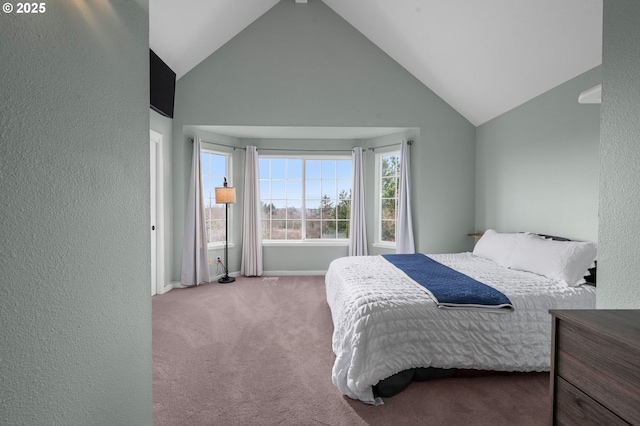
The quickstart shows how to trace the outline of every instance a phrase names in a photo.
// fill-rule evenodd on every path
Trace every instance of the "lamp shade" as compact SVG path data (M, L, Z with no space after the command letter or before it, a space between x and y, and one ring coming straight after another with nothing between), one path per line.
M236 202L236 192L234 187L230 187L224 186L226 187L215 187L215 198L217 204L227 204Z

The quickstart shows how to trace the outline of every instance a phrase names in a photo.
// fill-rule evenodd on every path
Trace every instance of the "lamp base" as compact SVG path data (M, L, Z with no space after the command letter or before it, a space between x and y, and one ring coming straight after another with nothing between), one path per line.
M221 283L225 284L234 282L236 281L234 277L229 277L228 275L219 279L218 282Z

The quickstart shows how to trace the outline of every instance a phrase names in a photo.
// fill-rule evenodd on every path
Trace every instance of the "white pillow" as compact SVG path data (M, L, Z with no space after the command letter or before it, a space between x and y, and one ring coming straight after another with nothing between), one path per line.
M522 233L499 233L492 229L488 229L478 241L474 247L473 254L482 257L489 259L506 268L510 267L513 254L516 248L523 239L526 234Z
M596 258L596 245L591 242L559 241L544 239L535 235L527 235L518 246L511 261L511 268L535 273L551 279L563 282L570 286L577 286L584 283L584 276L588 274L588 269L594 262Z

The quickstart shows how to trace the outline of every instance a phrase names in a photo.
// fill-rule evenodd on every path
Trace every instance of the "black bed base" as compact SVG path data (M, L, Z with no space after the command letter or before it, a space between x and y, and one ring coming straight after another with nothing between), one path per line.
M415 368L402 371L387 378L382 380L373 386L373 392L375 397L388 398L393 396L399 393L405 389L414 381L424 381L434 379L451 377L456 373L457 369L446 369L431 367L423 367L419 368Z

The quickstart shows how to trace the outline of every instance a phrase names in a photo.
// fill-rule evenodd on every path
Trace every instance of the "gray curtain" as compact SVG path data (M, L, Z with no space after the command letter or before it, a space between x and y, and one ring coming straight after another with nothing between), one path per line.
M415 253L415 248L411 213L410 182L410 150L408 141L403 138L401 142L400 177L400 185L399 192L398 209L396 225L396 253L400 254L409 253Z
M352 152L352 183L351 206L350 231L349 244L349 256L367 256L366 220L365 222L365 195L362 152L362 147L355 147Z
M254 146L246 146L245 184L244 197L243 240L241 269L241 273L246 276L261 276L263 273L263 264L261 214L260 194L258 164L259 164L257 148Z
M183 246L181 276L181 286L185 287L196 286L201 283L210 281L210 274L208 262L208 252L206 236L204 225L204 206L202 188L201 161L201 139L198 137L194 137L193 145L192 164L187 207L183 240Z

